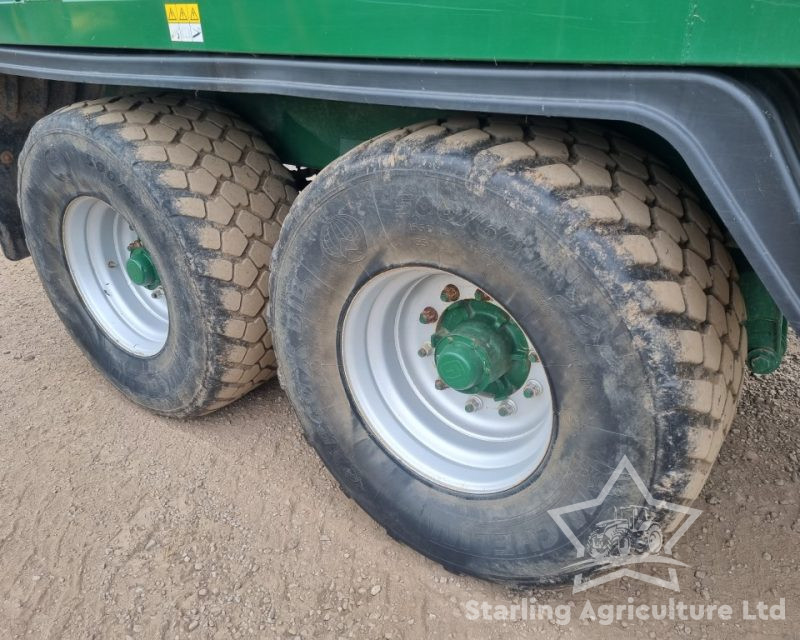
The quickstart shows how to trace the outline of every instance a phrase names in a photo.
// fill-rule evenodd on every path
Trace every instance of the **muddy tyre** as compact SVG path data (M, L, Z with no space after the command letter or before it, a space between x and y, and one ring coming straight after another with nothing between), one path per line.
M67 107L39 121L28 138L20 162L19 199L28 245L44 286L59 316L92 363L131 400L160 414L183 417L204 414L233 401L273 375L276 363L263 313L267 293L268 267L272 247L295 193L290 176L257 132L234 115L208 103L176 95L139 95L83 102Z
M511 582L559 582L571 575L577 552L548 511L596 497L618 463L626 457L655 498L686 504L697 496L733 418L741 384L746 343L742 298L722 234L691 192L657 160L610 131L590 125L549 121L517 123L451 119L390 132L357 148L327 167L296 201L274 253L269 312L282 383L296 407L308 438L344 489L392 535L454 571ZM613 515L613 508L644 503L641 492L631 482L611 493L603 505L569 516L573 532L584 544L596 523ZM524 376L512 374L527 347L533 356Z

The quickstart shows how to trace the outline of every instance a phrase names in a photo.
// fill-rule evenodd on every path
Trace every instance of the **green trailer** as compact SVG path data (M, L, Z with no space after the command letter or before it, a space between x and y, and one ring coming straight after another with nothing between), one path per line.
M587 540L611 509L690 503L697 497L733 421L747 368L760 376L776 370L786 350L787 327L800 328L800 43L800 3L699 1L652 4L630 1L542 0L459 1L340 0L165 3L146 0L24 0L0 3L0 244L7 259L32 258L60 319L94 365L129 399L162 415L184 418L219 410L277 374L312 444L343 489L393 536L456 572L516 583L560 583L575 574L575 546L550 513L596 496L614 468L626 460L647 488L620 488L570 520L574 539ZM652 517L660 535L679 523L663 509Z

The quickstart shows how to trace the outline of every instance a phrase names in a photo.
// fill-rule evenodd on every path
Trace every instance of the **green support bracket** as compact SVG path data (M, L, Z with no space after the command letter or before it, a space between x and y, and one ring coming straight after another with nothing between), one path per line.
M748 350L746 362L750 370L754 373L763 375L771 373L777 370L787 350L788 332L788 323L759 278L746 261L739 251L735 251L735 260L740 272L739 284L744 298L747 312L746 328L748 336Z

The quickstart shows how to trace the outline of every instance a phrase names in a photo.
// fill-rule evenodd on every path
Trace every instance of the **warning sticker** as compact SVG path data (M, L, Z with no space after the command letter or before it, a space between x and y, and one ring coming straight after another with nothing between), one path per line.
M183 3L179 4L164 4L171 40L174 42L204 42L201 22L198 4L190 4Z

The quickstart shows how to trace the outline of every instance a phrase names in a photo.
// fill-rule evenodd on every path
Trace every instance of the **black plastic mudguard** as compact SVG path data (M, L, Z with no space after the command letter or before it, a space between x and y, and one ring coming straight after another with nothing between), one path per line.
M71 81L226 92L267 93L356 102L480 112L604 119L628 122L645 127L666 139L680 154L740 248L794 328L800 330L800 129L797 111L800 81L797 71L761 70L734 71L685 68L601 67L402 62L141 52L0 47L0 72Z

